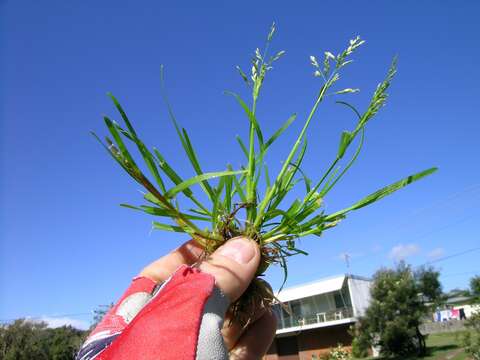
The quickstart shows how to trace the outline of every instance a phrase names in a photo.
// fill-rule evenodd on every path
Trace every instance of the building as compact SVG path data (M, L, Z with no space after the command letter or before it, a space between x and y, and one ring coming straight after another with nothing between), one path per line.
M443 304L434 311L433 316L433 322L441 322L453 320L465 320L471 317L476 312L480 311L480 304L475 304L475 297L464 293L463 291L456 291L454 290L447 294Z
M284 305L277 304L274 308L278 321L276 337L264 359L271 360L311 360L313 355L318 355L336 346L340 343L345 346L351 346L352 337L349 333L350 326L355 323L357 317L363 315L370 300L370 292L371 280L362 277L351 275L341 275L286 289L280 292L278 298Z

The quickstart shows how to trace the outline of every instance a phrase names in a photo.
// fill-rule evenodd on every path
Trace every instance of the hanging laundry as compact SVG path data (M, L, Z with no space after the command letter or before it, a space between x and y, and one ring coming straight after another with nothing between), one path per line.
M451 317L454 319L459 319L460 317L460 310L458 309L452 309L451 312Z

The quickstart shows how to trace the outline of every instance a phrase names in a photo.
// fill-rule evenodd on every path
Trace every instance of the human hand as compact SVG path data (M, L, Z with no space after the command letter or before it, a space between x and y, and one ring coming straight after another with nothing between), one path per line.
M257 244L250 240L238 238L229 241L212 254L208 259L201 261L198 265L201 271L213 275L218 288L233 302L239 298L247 288L254 277L260 261L260 252ZM265 354L274 338L276 329L276 318L270 309L261 308L256 311L253 321L246 328L242 326L227 314L227 318L223 325L222 334L225 345L230 353L230 359L241 360L259 359ZM203 250L192 239L170 253L147 266L140 274L157 282L162 282L169 278L181 265L192 265L197 263L202 256Z
M152 359L223 360L229 358L233 360L259 359L265 354L273 339L276 328L276 319L270 309L261 308L256 311L250 324L246 327L242 326L229 314L225 315L228 306L240 297L255 276L260 260L260 252L256 242L243 238L236 238L228 241L207 258L203 260L203 250L192 239L175 250L145 267L116 305L110 311L87 339L76 358L81 360L140 359Z

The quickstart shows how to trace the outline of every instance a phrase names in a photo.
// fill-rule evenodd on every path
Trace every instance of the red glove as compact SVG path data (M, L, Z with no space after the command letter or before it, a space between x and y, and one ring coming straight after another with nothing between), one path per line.
M175 251L148 266L132 283L116 305L109 311L87 339L77 356L76 360L145 359L225 360L229 358L238 359L254 359L261 358L268 348L274 336L276 325L275 316L269 311L260 308L254 322L247 328L243 328L233 321L233 325L223 328L225 314L230 303L230 299L235 300L245 290L255 273L259 260L259 250L254 242L244 239L233 239L221 247L206 261L199 264L197 269L189 265L197 262L201 251L194 242L188 242ZM178 269L171 275L173 268Z

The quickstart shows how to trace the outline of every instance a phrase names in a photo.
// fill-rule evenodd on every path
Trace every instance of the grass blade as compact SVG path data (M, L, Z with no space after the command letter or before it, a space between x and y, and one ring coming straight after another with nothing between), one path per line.
M201 183L209 179L218 177L229 176L243 173L247 172L244 170L240 170L236 171L228 171L216 172L204 173L191 178L177 185L173 188L169 190L165 193L165 198L172 198L177 194L185 189L190 187L195 184ZM215 199L215 193L212 198Z
M248 203L241 181L238 180L236 176L233 176L232 178L233 180L235 191L234 193L237 193L240 198L241 202L246 204L247 203Z
M177 185L183 182L183 180L168 163L162 155L158 150L154 148L154 152L157 158L159 165L162 170L175 185ZM184 195L194 202L197 206L207 213L210 213L205 207L194 195L191 189L187 188L183 190Z
M134 129L125 112L120 104L116 98L109 92L107 94L112 100L115 106L119 112L127 127L131 134L134 138L137 138L137 135Z
M294 114L288 118L286 122L282 125L282 127L275 132L265 143L263 147L264 150L268 149L273 142L291 125L296 118L296 116L298 115Z
M254 114L243 100L238 94L229 91L225 92L225 93L234 97L242 108L247 116L251 124L252 123L253 124L260 146L262 146L264 142L263 135L257 120Z
M119 148L123 157L130 163L132 167L137 168L136 164L123 141L117 129L118 126L115 126L113 121L106 116L104 116L104 120L107 127L113 137Z
M132 209L146 213L151 215L170 218L174 219L177 215L176 213L170 210L162 208L142 205L140 206L135 206L128 204L120 204L120 206L127 208ZM184 217L190 220L211 221L209 217L193 215L183 213Z
M227 176L229 177L224 177L225 181L225 196L224 200L223 205L228 214L229 213L230 213L232 209L232 200L233 192L232 194L233 182L233 177L231 176ZM229 164L226 168L230 171L232 171L232 168Z
M404 187L433 173L439 169L434 167L415 174L414 174L394 183L379 190L369 195L356 203L350 207L339 211L329 215L324 220L329 221L336 218L341 216L351 211L356 210L371 204L387 196Z
M187 153L187 155L195 171L199 176L203 174L203 172L198 161L198 158L195 151L194 150L189 137L185 129L182 129L183 134L185 141L186 146L185 149ZM201 185L204 190L210 198L211 199L213 199L214 194L213 190L207 181L202 181Z
M241 148L243 152L247 158L247 160L249 156L248 151L244 143L240 137L240 135L239 137L237 134L236 139Z
M100 138L94 132L90 132L90 133L104 148L109 154L124 170L128 172L129 171L125 166L122 160L116 155L115 155L113 150L104 144Z
M118 101L110 92L106 94L111 98L125 123L129 131L129 133L123 129L117 124L113 121L113 126L118 130L126 137L135 143L147 166L149 170L154 177L156 182L163 192L165 190L165 186L156 166L153 156L144 144L138 137L135 130L122 107Z
M355 153L353 157L342 171L330 185L327 183L325 188L320 192L321 196L324 197L335 185L343 176L349 169L351 167L358 157L363 146L365 135L365 131L364 127L362 127L361 132L361 136L359 144Z
M178 123L174 114L167 95L165 88L164 69L162 64L160 77L161 83L162 97L167 107L169 116L174 126L183 148L189 160L195 171L198 175L202 174L203 172L199 164L198 159L192 145L187 133L185 129L180 130ZM213 196L213 190L206 180L200 185L211 200Z
M157 161L161 170L165 173L170 180L176 185L180 184L183 180L168 163L159 151L155 148L154 147L154 152L156 157L158 161ZM186 196L189 197L193 195L192 191L188 188L183 191Z
M152 223L154 229L155 229L167 231L176 232L188 233L189 232L179 226L177 226L166 224L160 223L155 221L153 222Z

